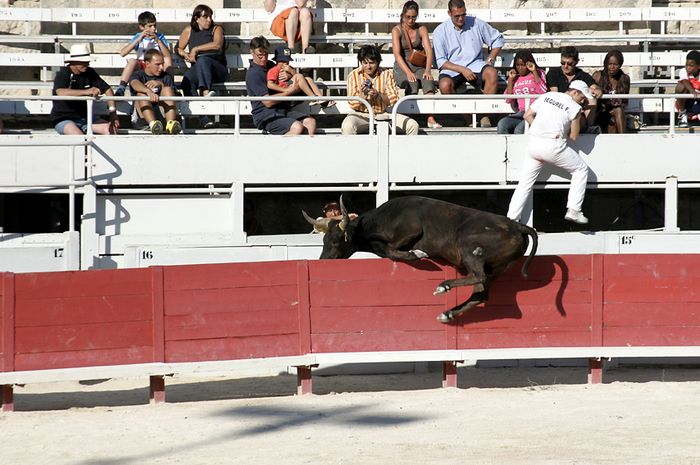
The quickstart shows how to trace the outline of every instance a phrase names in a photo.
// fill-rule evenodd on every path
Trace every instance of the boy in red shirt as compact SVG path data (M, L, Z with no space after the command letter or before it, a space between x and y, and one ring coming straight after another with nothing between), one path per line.
M291 83L296 82L301 90L297 95L318 96L324 96L315 83L310 77L306 77L299 73L290 65L291 57L291 50L287 47L278 47L275 51L274 60L277 64L269 69L267 75L267 88L276 92L283 92ZM309 103L313 105L319 104L324 108L335 105L334 101L324 100L316 100Z
M698 121L700 113L700 51L694 50L687 54L685 68L679 74L680 79L675 90L676 94L686 93L690 94L695 98L681 99L677 99L676 104L676 108L680 110L678 127L688 127L688 121Z

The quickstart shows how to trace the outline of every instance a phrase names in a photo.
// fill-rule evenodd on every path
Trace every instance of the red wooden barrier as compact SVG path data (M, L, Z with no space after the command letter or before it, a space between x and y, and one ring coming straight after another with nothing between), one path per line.
M527 347L589 346L700 345L700 255L574 255L535 257L527 280L520 276L521 262L513 266L491 289L490 301L449 325L439 323L435 316L466 298L471 290L465 287L437 297L431 294L439 282L455 276L455 270L426 261L409 264L381 260L301 261L160 267L146 269L18 274L0 274L0 370L5 372L57 368L160 362L224 360L337 352ZM454 384L454 373L447 370L445 384ZM154 379L156 397L162 380ZM311 378L302 378L300 388L309 383Z

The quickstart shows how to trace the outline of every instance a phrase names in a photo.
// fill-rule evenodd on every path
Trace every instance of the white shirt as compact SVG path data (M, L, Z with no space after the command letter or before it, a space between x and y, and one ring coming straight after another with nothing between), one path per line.
M296 0L277 0L275 7L273 11L270 15L268 19L268 28L270 28L274 19L282 12L289 8L297 7Z
M571 123L578 115L581 110L581 106L567 93L553 92L548 92L537 99L531 106L532 110L536 112L536 116L528 134L539 137L553 139L567 139Z

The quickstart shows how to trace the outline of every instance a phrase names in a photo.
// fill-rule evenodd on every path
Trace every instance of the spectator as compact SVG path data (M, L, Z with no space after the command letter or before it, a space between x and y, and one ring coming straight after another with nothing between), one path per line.
M73 44L70 49L69 57L66 61L67 65L59 70L55 75L52 94L58 96L84 96L97 97L101 95L114 96L113 90L89 65L91 58L90 48L88 44ZM51 112L54 127L59 134L72 135L83 135L87 130L87 105L85 101L71 100L54 100ZM117 117L115 104L113 100L108 100L109 110L109 123L93 115L92 127L93 133L102 135L116 134L119 128L119 121Z
M524 118L530 125L528 148L520 179L511 199L507 215L511 220L520 221L525 204L544 163L550 163L569 172L572 176L568 198L565 219L580 224L585 224L589 222L580 210L584 199L588 172L588 167L575 150L567 145L567 139L576 140L579 134L580 124L579 114L582 106L586 104L586 100L592 98L588 85L583 81L576 80L569 83L568 89L565 93L549 92L538 98L525 113Z
M560 68L551 68L545 77L550 91L557 92L567 92L570 83L577 79L584 82L591 88L591 92L594 98L590 100L588 105L581 113L581 132L600 133L600 128L595 125L597 103L596 98L603 94L599 88L591 75L577 67L579 60L579 52L574 46L566 46L561 49L560 55Z
M276 93L283 92L291 84L296 82L299 87L299 91L296 95L316 96L321 97L323 95L312 78L303 75L297 72L295 68L290 65L292 51L287 47L278 47L275 51L274 60L276 63L267 73L267 83L268 89ZM311 105L318 104L324 108L335 105L335 102L331 100L319 100L310 102Z
M357 56L360 66L350 73L347 83L347 96L361 96L371 104L376 120L391 120L391 115L388 109L398 101L398 89L394 80L392 70L380 68L382 58L379 48L374 45L365 45L360 48ZM346 135L369 131L369 120L368 111L364 104L358 101L350 101L349 105L354 112L346 116L342 123L341 132ZM419 127L417 121L398 113L397 118L398 127L407 135L417 135Z
M547 92L547 84L544 71L538 67L530 50L520 50L515 54L513 68L509 70L505 94L519 94L532 95L543 94ZM526 99L507 99L506 102L511 104L517 112L504 118L499 121L497 126L499 134L524 134L525 130L525 121L523 118L526 108ZM533 99L529 99L528 104L532 103Z
M498 74L493 65L504 44L504 39L501 33L487 23L475 17L467 17L464 0L449 0L448 6L449 19L437 26L433 34L433 43L435 51L436 63L440 70L438 86L442 94L454 94L460 86L468 83L481 90L486 94L497 94ZM491 127L489 116L483 116L480 121L482 127ZM482 48L484 44L490 49L488 57L484 62Z
M700 114L700 51L694 50L687 53L685 68L680 71L679 80L675 90L675 94L690 94L695 98L681 99L677 99L676 104L678 111L680 109L678 127L687 127L690 121L694 120L697 121Z
M622 71L621 67L624 62L623 54L618 50L612 50L605 55L603 70L597 71L592 76L604 94L629 94L630 88L630 77ZM601 128L604 133L624 133L626 124L625 111L626 100L617 98L611 99L601 99L598 103L598 113L596 118L596 122Z
M155 16L151 11L146 11L139 14L138 19L138 25L140 32L135 34L127 45L122 48L119 53L123 58L133 51L136 51L136 58L131 58L127 60L127 64L122 72L119 85L115 93L116 96L123 96L127 86L127 82L134 73L137 68L143 69L145 67L144 60L144 56L146 52L152 49L158 50L162 53L164 60L164 70L170 74L172 66L172 59L167 39L163 34L157 31L157 21Z
M315 48L309 44L313 28L313 15L307 6L307 0L264 0L264 8L270 15L269 28L274 35L283 39L291 50L295 50L296 41L301 41L301 49L302 53L315 53Z
M311 135L315 134L316 126L315 119L305 114L289 110L289 102L268 100L252 101L252 117L257 128L271 134L280 135L299 135L305 130ZM270 92L267 86L267 73L275 64L268 60L269 43L266 38L260 36L252 39L250 45L250 52L252 57L249 68L246 73L246 88L248 96L269 96ZM298 82L292 82L281 92L274 95L279 96L290 96L300 91Z
M418 4L413 0L409 0L403 6L399 24L392 29L392 49L395 60L393 71L395 80L398 86L405 89L407 95L416 95L421 87L425 96L435 94L435 85L431 70L433 63L433 55L428 30L424 25L420 25L416 21L419 11ZM427 125L431 128L439 128L443 127L435 120L433 115L427 115ZM410 57L415 57L411 62Z
M166 132L170 134L177 134L181 132L181 125L177 118L177 108L174 101L160 100L160 96L171 97L175 95L174 78L164 70L165 64L164 56L159 50L151 49L144 54L145 68L136 70L130 79L131 90L133 95L149 97L149 101L141 100L135 101L135 110L148 124L152 134L161 134L164 128L162 123L154 111L153 104L159 104L163 109L166 120Z
M183 76L181 86L185 96L212 96L217 94L212 90L212 84L225 81L228 75L228 71L224 48L224 32L222 27L213 21L213 11L208 5L200 4L194 8L189 26L185 27L178 40L177 47L177 52L190 66ZM200 120L204 128L213 127L214 123L206 116Z
M316 234L324 232L324 225L327 228L328 223L332 220L342 220L343 217L340 205L337 201L330 201L325 203L322 209L323 213L323 216L317 217L315 223L313 220L308 221L315 226L311 232ZM359 216L357 213L349 213L348 216L351 221Z

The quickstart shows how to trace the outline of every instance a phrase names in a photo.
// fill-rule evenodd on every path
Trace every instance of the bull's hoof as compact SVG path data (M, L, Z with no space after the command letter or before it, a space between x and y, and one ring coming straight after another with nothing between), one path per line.
M438 285L435 290L433 294L435 295L439 295L449 291L450 289L448 286Z
M427 253L423 251L418 249L415 249L410 251L412 253L419 259L425 258L429 257Z
M442 323L448 323L452 321L453 319L451 315L447 313L442 313L437 316L437 320Z

